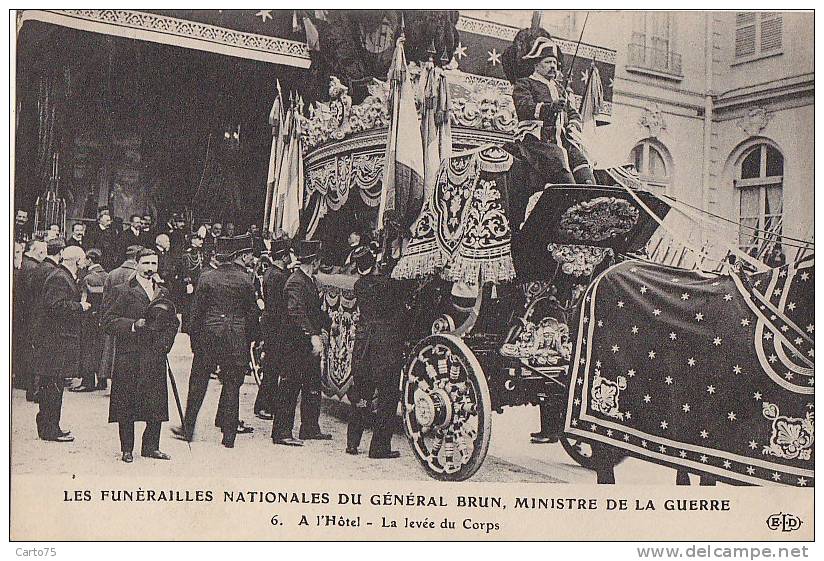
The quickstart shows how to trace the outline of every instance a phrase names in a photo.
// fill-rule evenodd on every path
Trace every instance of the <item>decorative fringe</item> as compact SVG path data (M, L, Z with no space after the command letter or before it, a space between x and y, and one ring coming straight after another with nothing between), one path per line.
M515 270L511 255L507 254L494 259L469 259L458 255L451 263L447 254L436 249L429 252L402 257L392 272L392 277L396 279L417 279L439 273L443 279L455 282L463 282L470 285L483 284L490 282L497 283L509 281L515 278Z

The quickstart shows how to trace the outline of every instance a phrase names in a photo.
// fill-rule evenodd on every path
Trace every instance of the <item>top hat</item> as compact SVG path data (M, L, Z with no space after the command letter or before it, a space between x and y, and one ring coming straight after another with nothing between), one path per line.
M231 237L221 237L216 239L215 248L215 253L218 258L230 258L240 253L253 251L253 242L251 234L247 234Z
M155 330L162 329L177 322L176 312L177 313L175 305L169 298L163 297L159 297L150 303L144 315L147 322L147 328Z
M321 242L316 240L306 240L297 242L295 249L295 254L298 261L302 263L310 262L320 255L321 247Z
M289 240L285 238L277 239L271 241L270 249L269 253L273 259L277 259L289 252L290 248L290 244Z
M538 59L538 60L549 57L553 57L557 60L561 60L559 54L560 50L557 44L550 38L541 36L541 37L536 38L529 52L521 58L525 60L534 59Z

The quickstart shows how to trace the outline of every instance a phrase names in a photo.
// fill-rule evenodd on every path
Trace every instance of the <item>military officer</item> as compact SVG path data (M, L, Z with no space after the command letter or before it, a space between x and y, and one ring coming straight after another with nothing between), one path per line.
M556 80L562 65L562 54L557 44L548 37L537 37L530 51L522 58L526 61L535 61L534 71L529 77L518 79L513 86L513 100L520 123L519 128L524 134L522 146L528 153L528 158L542 177L546 177L548 182L560 184L579 183L595 183L592 168L585 155L580 141L581 117L572 105L571 97Z
M173 430L179 438L192 440L199 410L205 396L211 374L219 367L222 387L215 423L223 433L222 444L228 448L234 448L236 433L251 432L251 427L239 426L239 390L245 377L248 360L248 349L257 329L258 311L253 280L247 269L253 259L252 237L245 235L232 238L219 238L215 247L219 265L216 269L207 269L202 272L194 293L189 330L194 357L190 376L184 426Z
M290 251L288 239L272 240L270 252L272 264L265 273L263 279L263 292L264 308L261 320L261 328L264 344L263 377L254 406L255 415L265 420L273 420L273 416L277 386L279 380L284 330L287 310L284 295L284 287L291 273L288 267L290 260Z
M298 265L285 284L284 291L287 309L283 353L283 367L278 388L272 437L274 443L291 446L303 446L303 440L331 440L332 434L323 433L319 425L321 380L320 363L324 350L321 333L329 327L329 317L321 310L321 303L314 277L320 266L320 241L303 241L296 246L296 257ZM298 394L302 394L301 405L301 426L298 440L292 436Z
M376 404L376 412L369 452L369 458L382 459L398 458L400 453L391 449L392 423L395 416L399 398L398 391L403 342L403 323L406 310L404 306L406 288L403 282L391 278L386 271L377 271L376 257L371 248L363 246L352 255L356 270L360 277L355 283L354 288L360 314L356 327L352 366L353 388L349 395L352 406L348 428L346 452L353 455L357 454L363 431L368 424L374 397Z
M178 288L178 293L174 295L182 315L182 332L188 333L192 297L196 285L204 266L203 238L196 232L188 235L190 245L180 258L177 276L177 280L175 284Z

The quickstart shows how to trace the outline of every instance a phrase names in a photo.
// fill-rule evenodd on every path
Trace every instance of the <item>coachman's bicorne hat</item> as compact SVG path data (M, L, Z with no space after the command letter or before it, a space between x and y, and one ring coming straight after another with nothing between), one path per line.
M559 61L561 60L559 46L550 38L541 36L535 39L529 52L522 57L524 60L535 59L539 60L544 58L553 57Z
M253 251L253 240L251 234L247 233L239 236L217 238L215 248L215 254L220 259L229 259L240 253Z
M306 240L297 242L295 249L295 254L298 261L302 263L310 262L320 255L321 247L321 242L316 240Z

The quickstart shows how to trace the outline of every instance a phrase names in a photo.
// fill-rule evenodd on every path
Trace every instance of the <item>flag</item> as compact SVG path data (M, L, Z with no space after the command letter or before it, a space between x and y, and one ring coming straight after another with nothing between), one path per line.
M568 137L581 151L592 165L595 161L587 148L593 145L594 135L596 127L595 117L602 112L604 102L603 87L599 71L596 65L591 63L579 110L580 118L580 130L571 126L568 131Z
M604 97L603 86L598 67L593 63L590 67L590 71L588 75L586 87L582 97L580 113L582 121L585 126L589 123L595 124L595 117L603 111Z
M278 80L276 83L277 87L277 95L274 101L269 116L269 123L272 128L272 133L273 137L270 151L270 155L267 176L267 190L265 204L263 228L272 231L270 224L272 216L274 190L276 185L277 173L279 169L283 150L283 146L281 130L284 123L283 107L281 97L281 88Z
M309 17L305 16L304 15L303 20L307 46L310 51L317 52L321 50L320 43L319 33L316 27Z
M420 125L416 111L414 93L408 72L403 44L404 39L402 35L397 42L388 78L390 84L389 101L391 112L391 119L387 142L382 188L378 216L378 226L381 230L387 218L391 217L404 229L409 228L417 217L420 210L423 198L424 159L420 133Z
M434 188L441 160L451 157L452 147L451 126L449 118L449 97L446 77L442 70L430 63L425 70L421 78L422 88L423 109L421 123L421 134L423 143L424 159L424 200L428 200Z
M296 107L292 105L285 116L285 125L286 135L282 136L284 145L279 170L277 174L270 230L277 236L283 234L289 237L294 237L299 228L301 211L303 206L304 179L301 141L300 116Z

